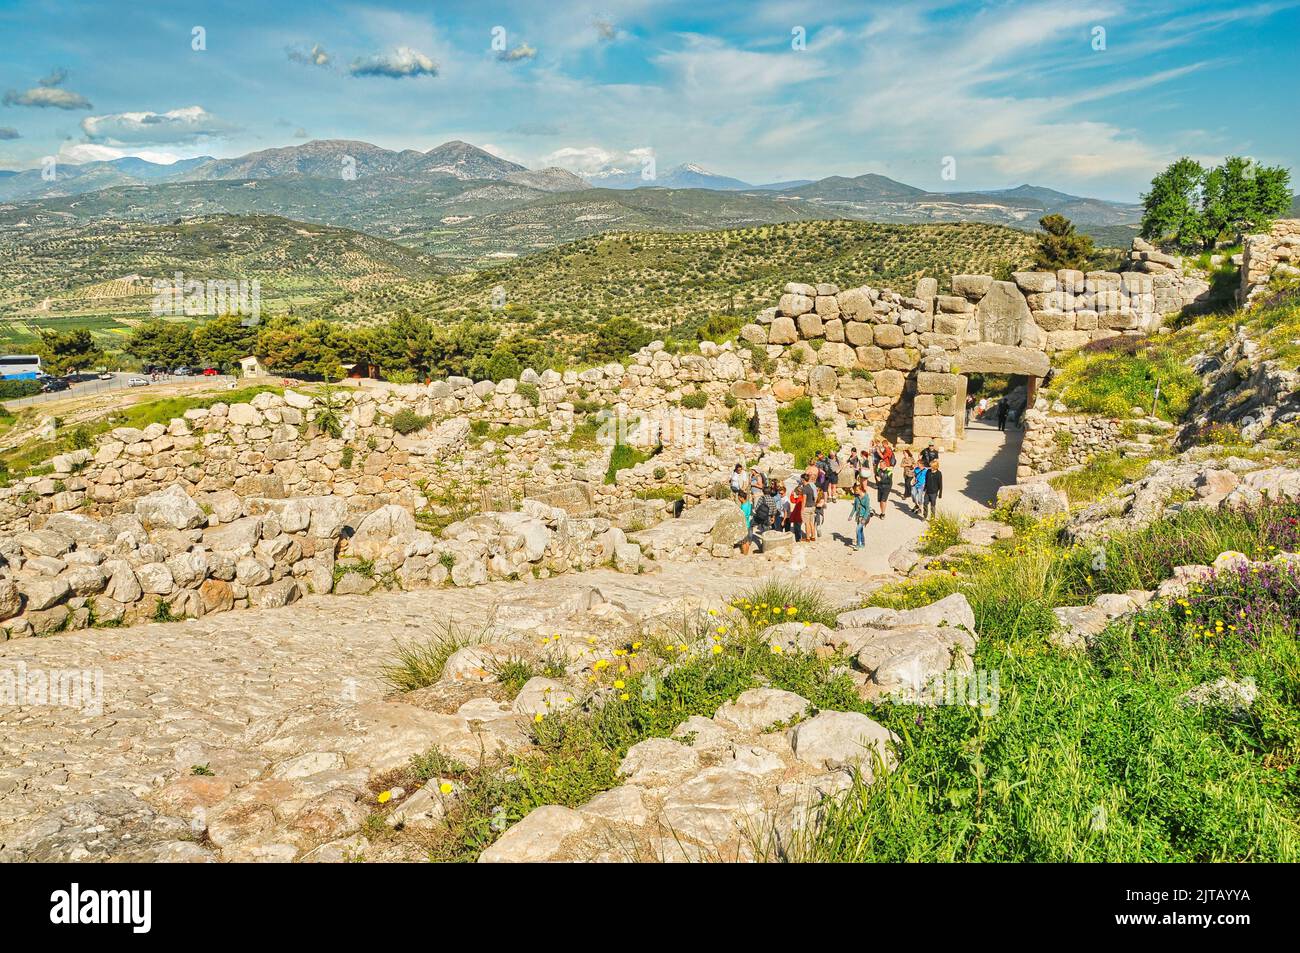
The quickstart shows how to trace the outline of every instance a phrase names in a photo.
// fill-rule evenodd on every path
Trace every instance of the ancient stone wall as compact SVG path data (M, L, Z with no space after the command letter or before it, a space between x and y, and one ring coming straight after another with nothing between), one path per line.
M1249 305L1268 289L1272 278L1293 279L1300 278L1300 219L1275 220L1267 234L1245 235L1240 273L1241 281L1238 293L1239 302L1244 306Z

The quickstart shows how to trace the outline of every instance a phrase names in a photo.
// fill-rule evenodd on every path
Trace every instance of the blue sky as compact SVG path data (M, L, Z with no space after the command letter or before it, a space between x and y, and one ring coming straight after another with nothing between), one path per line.
M330 0L190 3L0 0L0 167L27 168L54 154L69 162L134 154L165 161L198 155L227 156L319 138L357 138L390 148L427 148L457 137L532 167L557 164L578 172L637 167L651 153L660 169L687 161L753 182L878 172L919 186L941 190L1009 187L1026 181L1105 198L1134 199L1160 167L1184 153L1210 162L1235 153L1298 170L1300 155L1294 65L1300 50L1300 0L1224 3L1049 0L992 3L613 0L506 3L343 3ZM956 180L941 178L946 157L955 160ZM205 49L193 50L195 27L202 28Z

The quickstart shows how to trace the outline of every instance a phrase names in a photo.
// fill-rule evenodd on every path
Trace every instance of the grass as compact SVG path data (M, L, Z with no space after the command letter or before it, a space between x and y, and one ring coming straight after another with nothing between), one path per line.
M975 657L976 670L990 675L996 704L982 708L958 704L925 708L862 701L839 659L776 649L762 635L774 619L834 623L835 609L816 589L771 579L732 599L729 611L642 636L614 651L585 705L535 721L529 749L472 769L431 750L389 783L416 784L445 777L456 787L441 828L422 836L431 860L472 860L509 825L546 803L574 807L618 784L617 767L632 744L666 735L691 715L709 716L748 687L771 686L802 694L814 709L863 711L898 734L898 769L869 786L860 781L778 859L825 861L1293 861L1300 857L1297 757L1300 752L1300 655L1293 620L1300 611L1300 574L1293 569L1222 574L1177 603L1160 604L1110 625L1088 652L1062 652L1047 643L1054 617L1042 604L1053 565L1065 550L1043 532L972 566L947 588L971 594L981 638ZM1245 717L1180 703L1188 688L1225 675L1255 681L1260 698ZM1257 517L1239 512L1219 529L1225 539L1251 526L1272 525L1277 512ZM1176 537L1185 527L1171 526L1146 533L1151 541ZM650 656L670 664L644 666ZM525 664L512 678L526 680Z
M440 679L448 659L459 649L482 643L485 638L484 630L470 630L450 622L436 623L433 635L426 640L397 643L392 658L381 667L381 677L396 691L407 692L432 685Z
M613 448L604 481L607 485L615 483L618 471L624 469L632 467L651 459L653 453L644 452L623 443L618 443Z
M1065 492L1071 505L1076 506L1092 502L1110 493L1122 485L1137 479L1144 473L1152 457L1123 457L1117 451L1093 456L1082 468L1064 473L1050 480L1051 486Z
M1135 416L1133 407L1141 407L1143 414L1150 413L1154 402L1157 417L1173 422L1181 418L1200 389L1200 378L1183 362L1183 355L1163 338L1145 339L1119 336L1076 351L1059 364L1050 389L1050 397L1058 397L1073 410L1123 419ZM1158 382L1160 391L1159 401L1154 398Z
M778 410L778 417L781 449L793 455L798 467L805 467L818 451L829 452L838 449L834 439L826 433L814 415L811 398L801 398Z
M962 542L961 532L963 524L961 520L956 514L943 510L937 510L929 522L925 531L920 538L918 551L923 555L932 556L939 555L947 549Z
M857 703L852 680L831 661L806 654L777 652L761 636L774 619L795 619L834 624L835 609L815 588L771 579L736 597L732 609L718 617L682 619L675 627L631 640L595 669L597 681L590 704L534 721L531 747L519 754L471 768L433 750L414 760L402 775L383 779L383 785L417 786L435 777L451 778L461 789L449 803L444 826L424 843L432 860L472 860L508 826L543 804L575 806L618 784L617 769L630 746L652 737L668 737L681 722L694 715L711 716L720 706L751 687L771 686L799 693L821 708L843 708ZM453 644L441 631L429 645L404 653L414 661L399 663L400 683L420 687L436 679ZM518 687L534 674L531 664L511 661L500 669ZM645 667L651 658L672 663L667 667Z

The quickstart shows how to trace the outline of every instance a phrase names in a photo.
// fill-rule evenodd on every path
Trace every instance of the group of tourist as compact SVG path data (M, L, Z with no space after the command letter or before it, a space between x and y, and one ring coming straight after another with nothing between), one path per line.
M771 530L791 533L797 542L816 542L824 522L828 505L838 499L842 480L848 484L851 496L850 515L855 527L854 550L865 546L865 528L872 518L884 519L897 474L901 470L901 496L911 502L913 514L931 519L944 489L938 451L933 440L915 456L909 447L899 453L887 439L875 438L863 453L854 446L843 461L836 451L819 451L788 488L786 481L772 479L755 468L747 475L742 464L736 464L730 479L731 490L738 500L748 531L740 549L747 555L755 545L762 551L762 533Z
M1024 409L1022 405L1013 416L1006 396L991 402L988 397L983 397L978 400L972 395L967 397L965 405L965 423L968 427L973 411L977 419L985 419L991 412L995 417L999 431L1005 431L1008 418L1012 416L1012 422L1017 425L1022 425Z

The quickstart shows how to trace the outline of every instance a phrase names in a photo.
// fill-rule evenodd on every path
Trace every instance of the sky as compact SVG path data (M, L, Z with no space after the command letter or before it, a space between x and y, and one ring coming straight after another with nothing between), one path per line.
M970 3L771 0L532 0L528 2L152 2L148 0L0 0L0 168L34 168L50 155L66 163L132 155L163 162L203 155L223 157L326 138L361 139L383 147L427 149L458 138L530 167L559 166L580 174L637 169L652 155L659 171L686 161L755 183L877 172L929 190L1007 188L1026 182L1104 198L1133 201L1162 167L1184 154L1209 163L1240 154L1300 172L1295 63L1300 57L1300 0L1220 2L1069 0Z

